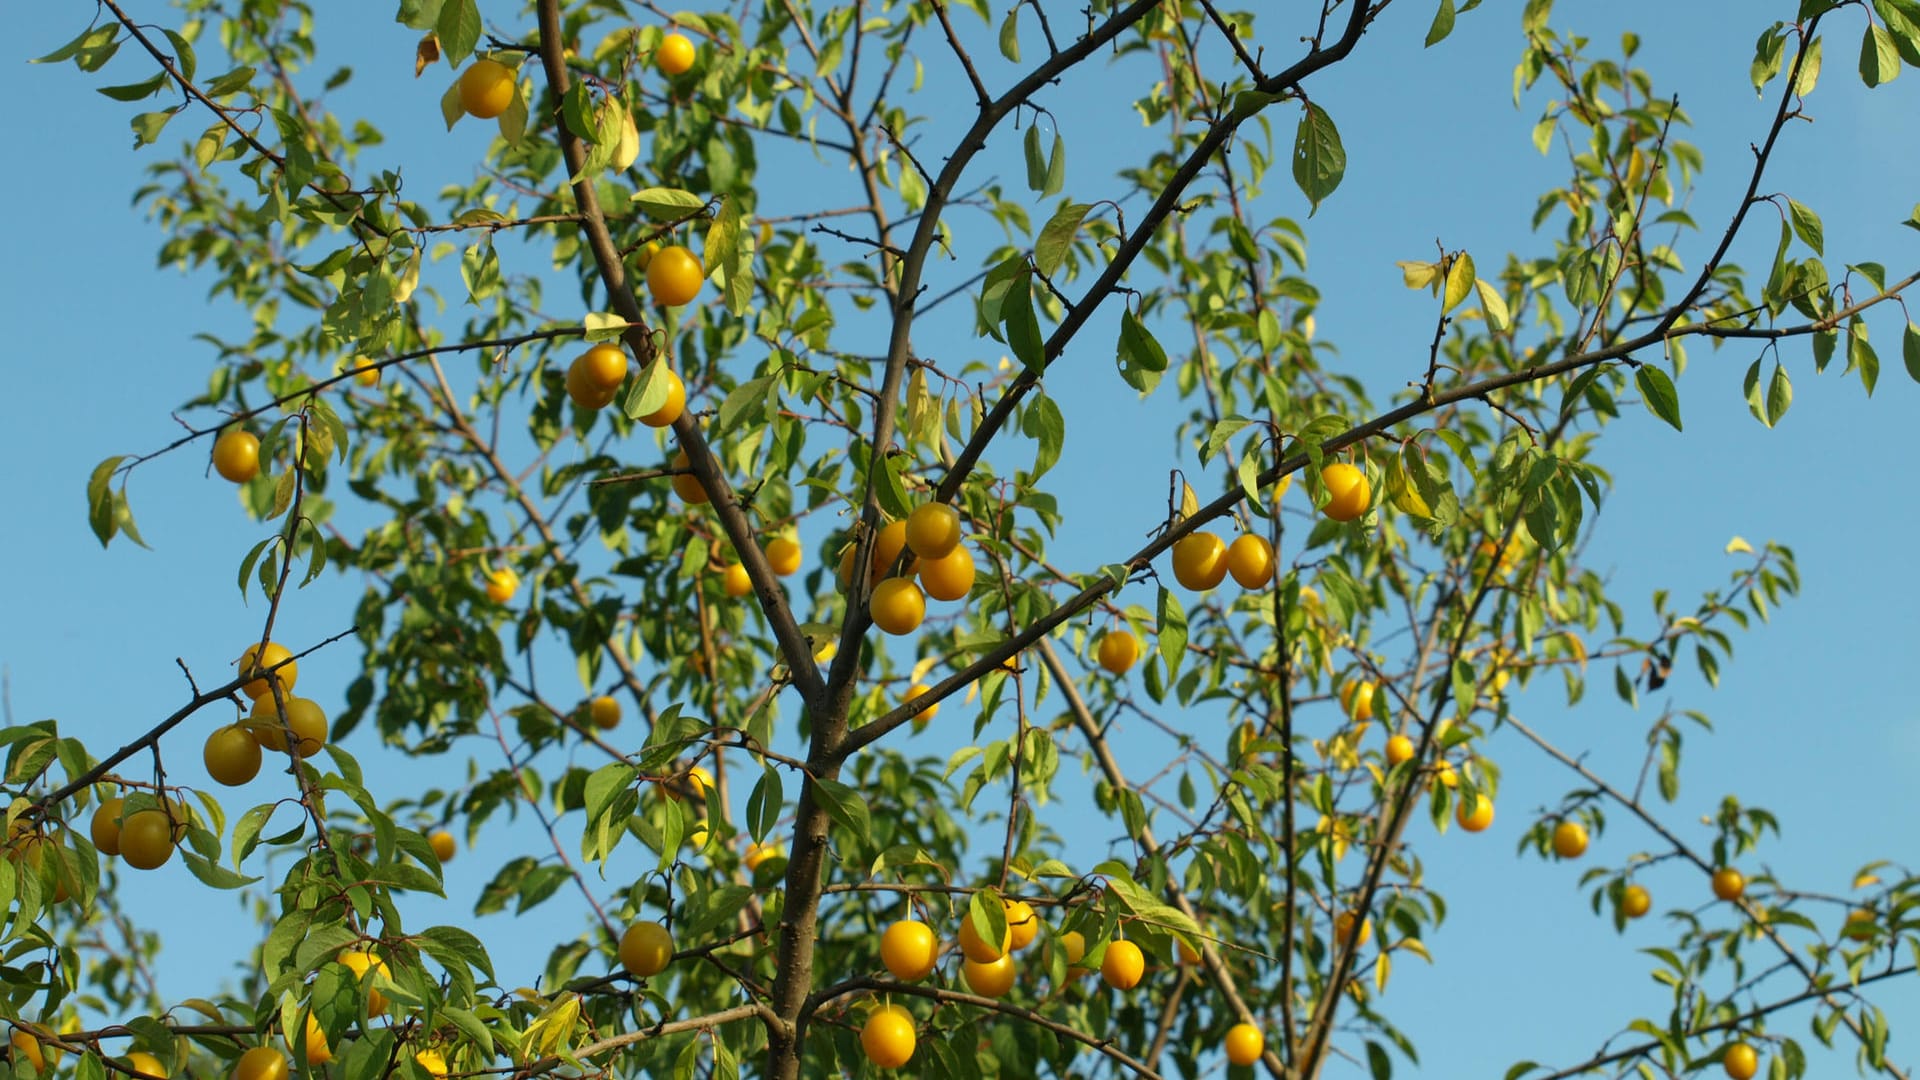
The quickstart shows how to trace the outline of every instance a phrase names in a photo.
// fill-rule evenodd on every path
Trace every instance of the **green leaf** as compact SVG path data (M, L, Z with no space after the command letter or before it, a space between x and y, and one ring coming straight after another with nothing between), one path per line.
M108 457L98 464L92 472L87 487L90 526L104 549L116 531L115 499L111 487L111 478L119 463L125 459L124 455Z
M1920 383L1920 328L1909 322L1906 326L1903 336L1903 355L1906 368L1911 378Z
M716 439L744 425L757 424L765 419L769 410L771 394L779 376L768 375L748 380L735 388L721 404L708 438Z
M822 778L813 781L816 799L831 819L857 838L867 838L871 833L870 813L866 802L855 788L839 782Z
M1040 134L1037 123L1029 125L1023 140L1023 150L1027 173L1027 182L1030 189L1037 192L1045 190L1047 175L1047 163L1042 152Z
M177 110L143 113L132 118L131 126L135 134L135 148L156 142L163 128Z
M1011 62L1018 63L1020 58L1018 35L1018 16L1021 5L1015 2L1009 9L1000 27L998 38L998 44L1002 55Z
M31 64L59 63L72 58L84 50L97 49L113 41L119 25L111 23L86 29L65 45L43 56L30 60Z
M1035 263L1040 274L1050 277L1061 265L1092 205L1067 202L1053 215L1042 229L1035 247Z
M1049 157L1045 181L1040 191L1043 197L1051 197L1058 194L1064 186L1065 159L1066 155L1063 138L1056 132Z
M1875 23L1869 25L1863 36L1860 54L1859 70L1864 83L1871 88L1892 81L1900 74L1900 61L1899 50L1893 38L1882 25Z
M1903 60L1910 66L1920 67L1920 4L1910 0L1873 0L1873 6L1884 22Z
M694 194L683 190L655 187L642 190L631 196L630 202L651 217L664 220L676 220L686 218L705 207L707 201Z
M1430 47L1445 39L1453 31L1456 15L1453 0L1442 0L1434 17L1424 43L1426 47Z
M1043 392L1037 391L1026 408L1022 423L1023 433L1037 440L1038 446L1030 482L1036 481L1057 463L1064 445L1064 418L1057 404Z
M907 494L901 475L901 469L911 461L903 455L882 454L877 466L875 494L883 510L896 520L903 520L909 516L914 506Z
M1185 655L1188 636L1188 626L1184 608L1177 597L1164 585L1159 587L1157 615L1157 648L1170 676L1177 672Z
M1335 124L1324 110L1308 103L1297 126L1293 152L1293 175L1297 184L1310 201L1310 217L1322 201L1338 187L1343 177L1346 165L1346 156Z
M1003 302L1004 324L1008 343L1017 358L1026 369L1037 374L1045 370L1044 346L1031 297L1031 272L1023 272L1009 290Z
M1790 217L1794 231L1817 254L1824 255L1824 233L1821 220L1817 214L1799 202L1789 198Z
M1767 83L1779 72L1783 59L1786 36L1781 23L1776 22L1773 26L1763 32L1756 41L1755 55L1750 67L1750 80L1757 93L1762 92Z
M779 773L769 764L750 794L747 803L747 822L750 833L755 842L763 842L776 826L784 810L783 784Z
M1858 369L1864 387L1870 398L1875 388L1879 372L1879 360L1868 339L1868 330L1864 320L1856 316L1849 325L1848 370Z
M1822 70L1824 38L1816 38L1807 45L1799 64L1799 68L1794 87L1795 94L1803 97L1811 94L1814 90Z
M1682 429L1678 395L1673 385L1665 372L1654 366L1642 364L1637 370L1635 380L1643 398L1643 402L1651 413L1678 430Z
M96 88L98 92L115 100L125 102L137 101L153 95L165 85L168 77L162 72L140 83Z
M420 932L414 939L421 949L443 965L450 968L456 963L462 963L481 972L491 981L495 976L483 945L475 936L466 930L450 926L435 926Z
M227 869L193 851L182 848L180 854L190 872L202 883L211 888L226 890L241 888L261 880L257 877L248 877Z
M1777 359L1769 384L1766 401L1767 426L1773 427L1788 410L1792 402L1792 390L1789 377Z
M435 26L435 32L440 42L443 55L447 58L450 67L456 68L470 57L482 34L483 26L477 0L445 0Z
M1151 393L1169 364L1166 353L1148 329L1135 317L1130 309L1123 309L1120 334L1117 349L1117 363L1122 378L1143 395Z
M614 762L595 770L585 781L583 797L586 820L590 823L597 821L613 802L620 792L632 785L638 774L634 767L623 762Z

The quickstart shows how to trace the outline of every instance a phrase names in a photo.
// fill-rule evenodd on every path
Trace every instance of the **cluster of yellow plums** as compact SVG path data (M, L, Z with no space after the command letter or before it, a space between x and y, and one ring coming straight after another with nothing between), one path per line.
M867 609L874 624L889 635L905 635L917 629L925 618L927 600L957 601L967 596L975 583L976 569L973 557L962 541L961 519L956 509L944 503L928 502L914 509L905 520L885 524L874 541L868 579L873 588ZM841 587L851 589L856 544L846 546L837 568ZM907 557L899 575L894 576L895 564Z
M1265 588L1274 578L1275 560L1271 544L1260 536L1246 532L1227 545L1217 534L1197 530L1177 540L1172 548L1172 562L1175 579L1188 590L1207 591L1219 586L1229 574L1243 589ZM1320 474L1330 499L1321 511L1334 521L1352 521L1365 514L1372 501L1371 485L1363 469L1350 463L1338 462L1327 465ZM1283 494L1292 476L1284 478L1277 494Z
M1017 971L1013 954L1034 943L1042 921L1027 901L1004 899L1005 929L999 942L983 937L970 915L962 919L955 940L962 957L960 976L969 990L983 997L1002 998L1012 989ZM890 924L881 936L880 956L889 973L903 982L918 982L932 973L942 950L938 935L929 924L910 917ZM882 1069L897 1069L911 1060L917 1043L914 1017L903 1007L883 1002L870 1011L861 1030L861 1045L870 1062ZM1100 970L1103 982L1117 990L1131 990L1139 984L1145 972L1145 956L1136 943L1119 937L1107 944ZM1253 1061L1264 1049L1264 1036L1254 1026L1242 1024L1228 1034L1228 1054L1238 1065ZM1087 951L1084 936L1071 930L1059 936L1071 977L1088 974L1079 964ZM1182 944L1183 963L1191 955Z

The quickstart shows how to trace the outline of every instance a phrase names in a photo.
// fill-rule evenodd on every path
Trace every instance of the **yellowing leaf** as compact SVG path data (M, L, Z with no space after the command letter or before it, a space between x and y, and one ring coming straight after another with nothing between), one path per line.
M1863 873L1855 877L1852 883L1852 889L1863 889L1880 883L1882 879L1877 875L1870 873Z
M1407 937L1394 942L1393 948L1403 948L1414 953L1431 964L1433 959L1422 942L1417 938Z
M939 660L937 655L923 657L914 666L909 677L909 684L921 683Z
M1740 553L1752 554L1753 550L1748 542L1736 535L1728 543L1725 548L1725 553L1729 554Z
M1385 951L1378 953L1375 964L1374 981L1377 992L1383 992L1390 975L1391 963L1389 954Z
M1453 258L1447 269L1443 306L1443 310L1450 311L1464 301L1473 288L1476 277L1473 263L1468 253L1462 252Z
M1474 285L1485 313L1488 324L1496 330L1505 330L1509 324L1510 314L1507 305L1496 287L1484 280L1476 278Z
M1436 264L1429 262L1400 261L1396 264L1402 271L1405 284L1409 289L1420 289L1431 286L1439 275L1439 269Z
M1183 517L1191 517L1199 513L1199 504L1196 494L1189 484L1182 483L1181 513Z

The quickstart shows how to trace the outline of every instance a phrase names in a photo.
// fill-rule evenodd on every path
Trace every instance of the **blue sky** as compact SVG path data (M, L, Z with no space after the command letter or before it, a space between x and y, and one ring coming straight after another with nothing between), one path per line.
M0 537L9 582L0 645L14 718L57 717L102 754L144 730L186 697L174 659L217 674L260 624L232 586L236 562L262 534L193 451L143 465L131 492L151 553L120 544L103 554L84 524L84 481L101 457L153 448L176 435L168 407L201 385L212 359L193 333L243 336L246 313L207 301L205 282L153 267L160 235L128 205L150 152L129 155L128 107L91 92L102 78L23 62L66 41L92 10L88 5L31 5L15 16L0 92L19 104L9 129L17 166L0 177L17 255L0 263L10 388L0 405ZM1920 733L1904 671L1920 642L1908 541L1917 522L1907 426L1920 391L1898 368L1898 320L1872 320L1884 370L1874 401L1836 367L1817 379L1804 349L1783 351L1797 388L1793 412L1771 433L1748 416L1739 382L1755 350L1694 348L1683 391L1684 435L1638 412L1613 428L1602 457L1617 482L1589 554L1644 630L1650 590L1669 586L1683 607L1735 568L1722 549L1733 534L1795 548L1806 587L1769 625L1741 636L1717 691L1684 665L1664 700L1712 714L1718 733L1693 739L1681 799L1668 818L1685 831L1729 790L1781 814L1785 837L1766 846L1765 863L1795 886L1839 894L1859 863L1907 854ZM1307 224L1320 334L1381 402L1423 367L1432 300L1402 288L1394 260L1430 257L1435 239L1481 256L1544 246L1527 230L1535 195L1563 171L1528 144L1541 97L1512 106L1511 71L1520 49L1517 14L1497 4L1469 13L1443 47L1421 50L1430 5L1394 4L1351 64L1326 72L1310 89L1340 124L1349 157L1346 183ZM1385 1004L1416 1042L1432 1075L1486 1075L1522 1058L1570 1062L1664 999L1638 949L1664 939L1653 918L1619 936L1588 913L1574 867L1513 859L1513 843L1531 809L1555 803L1572 778L1514 738L1495 738L1490 752L1505 766L1501 819L1488 834L1425 844L1431 884L1448 896L1452 917L1433 939L1435 969L1402 957ZM1920 256L1920 234L1895 227L1920 199L1912 116L1920 115L1920 73L1867 93L1851 70L1861 15L1836 14L1812 125L1795 125L1762 192L1790 191L1825 218L1829 265L1873 259L1902 274ZM1604 50L1628 26L1649 34L1639 61L1691 113L1708 168L1691 209L1715 238L1746 177L1748 142L1762 136L1772 100L1756 100L1745 78L1753 37L1793 2L1561 5ZM1109 331L1094 329L1069 376L1049 380L1072 435L1053 485L1070 520L1053 552L1062 564L1086 569L1128 551L1164 510L1157 495L1136 505L1113 498L1116 477L1147 477L1156 492L1176 448L1131 432L1169 415L1166 401L1144 409L1107 370ZM416 192L469 177L487 136L476 124L445 132L436 108L446 69L411 80L411 33L378 17L363 29L321 17L321 55L357 70L332 107L373 120L388 136L371 163L406 161ZM202 991L246 958L247 945L224 932L223 904L176 867L145 878L130 908L170 943L161 982L175 997ZM1651 704L1631 715L1599 688L1572 711L1544 679L1519 714L1609 775L1631 775ZM1089 133L1132 120L1116 94L1052 100L1070 144L1069 194L1104 191L1114 156ZM329 577L287 604L281 640L314 642L345 627L360 582ZM463 854L449 869L450 901L411 908L413 923L472 922L471 902L500 859ZM302 662L301 688L337 705L358 658L339 648ZM514 943L498 915L478 924L502 968L532 977L545 950ZM1697 875L1668 869L1648 877L1657 913L1707 896ZM396 796L412 777L362 729L345 743ZM1618 815L1587 863L1650 848L1652 839ZM1763 207L1734 261L1759 266L1774 228ZM1305 220L1305 204L1276 173L1264 211ZM1874 995L1892 1017L1920 1015L1911 984ZM197 772L198 734L168 741L173 767ZM490 854L525 849L527 830L489 827ZM125 51L104 82L130 82L148 73ZM432 763L439 784L460 782L463 754ZM1146 762L1162 747L1136 732L1122 750ZM794 191L798 205L844 199L844 189ZM162 148L206 125L178 119ZM1697 267L1709 238L1693 237L1682 256ZM983 71L1003 83L1012 67L989 56ZM936 87L945 55L925 53ZM1804 1036L1804 1013L1781 1025Z

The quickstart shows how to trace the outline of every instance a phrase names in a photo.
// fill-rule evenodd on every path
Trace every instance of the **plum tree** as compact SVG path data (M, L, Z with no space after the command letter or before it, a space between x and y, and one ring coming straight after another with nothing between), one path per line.
M257 317L179 410L191 430L169 447L114 447L85 485L99 541L139 537L126 481L173 449L207 453L243 505L231 522L242 589L267 601L245 656L116 750L73 721L5 728L0 997L17 1075L132 1073L122 1058L187 1073L379 1075L839 1075L875 1064L939 1075L1193 1075L1221 1061L1311 1079L1345 1055L1383 1077L1415 1051L1387 1004L1393 961L1422 957L1446 907L1423 873L1460 840L1413 828L1516 831L1534 857L1582 858L1581 888L1618 929L1650 909L1649 881L1693 911L1665 929L1668 989L1605 1048L1509 1077L1706 1070L1807 1069L1786 1011L1895 1077L1873 988L1920 939L1920 880L1870 868L1845 899L1741 874L1777 820L1729 795L1701 827L1680 824L1681 740L1672 714L1648 721L1650 794L1559 747L1514 708L1556 675L1576 707L1596 666L1627 705L1662 686L1684 648L1713 680L1740 628L1800 589L1791 550L1736 541L1729 585L1632 613L1591 559L1616 424L1681 422L1679 382L1691 347L1755 350L1745 400L1768 428L1792 405L1788 364L1880 374L1868 322L1893 326L1920 380L1920 331L1898 319L1913 281L1858 253L1832 273L1817 210L1765 182L1818 92L1822 43L1861 37L1859 76L1871 88L1920 63L1920 4L1771 0L1728 19L1721 44L1758 40L1750 78L1773 103L1732 206L1694 198L1704 155L1631 34L1606 56L1547 0L1523 4L1515 95L1543 106L1533 138L1564 176L1540 195L1531 250L1469 253L1456 235L1399 268L1428 310L1379 403L1318 328L1305 218L1338 195L1349 165L1324 72L1381 63L1381 36L1412 36L1441 58L1458 20L1507 16L1444 0L1422 34L1372 0L1252 13L1150 0L720 5L633 25L611 4L533 0L519 22L467 0L402 0L397 11L446 121L494 120L483 160L436 196L369 161L381 120L334 114L306 3L203 0L166 28L114 4L44 61L74 63L116 101L165 100L131 119L138 146L181 145L150 165L137 197L167 235L160 252ZM115 949L125 891L148 872L261 895L258 944L234 992L169 1003ZM1107 528L1091 558L1062 538L1068 433L1166 446L1169 476L1101 487L1156 518L1144 543ZM458 827L492 874L475 915L583 900L582 917L515 920L552 947L543 970L502 971L477 927L415 925L408 901L441 892ZM1559 804L1494 811L1496 728L1537 748L1568 785ZM366 585L335 638L267 643L279 614L331 570ZM409 761L415 790L382 790L342 744L358 731ZM358 647L359 672L347 686L294 685L299 659ZM491 820L528 811L546 834L534 852L472 843ZM1117 378L1145 418L1111 424L1079 390ZM1778 250L1751 274L1728 251L1777 217ZM200 744L214 781L256 789L257 805L173 771ZM1114 725L1137 716L1174 735L1130 744ZM432 771L449 749L469 754L465 776ZM391 31L350 4L325 18ZM1082 140L1112 167L1067 167ZM1141 133L1108 140L1115 106Z

